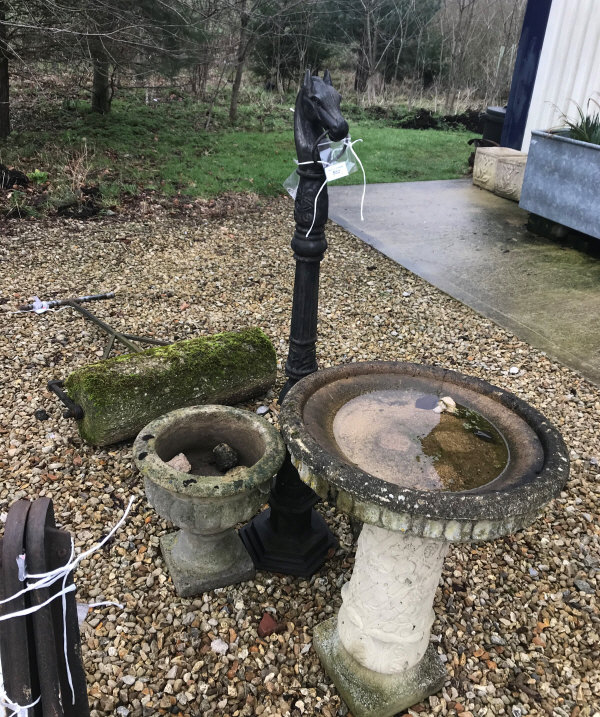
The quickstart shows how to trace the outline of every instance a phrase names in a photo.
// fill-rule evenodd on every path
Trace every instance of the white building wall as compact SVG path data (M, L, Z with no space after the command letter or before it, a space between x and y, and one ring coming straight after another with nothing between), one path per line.
M528 151L532 130L545 130L562 125L561 117L564 113L572 119L577 117L576 103L586 111L588 99L593 98L600 103L600 0L553 0L550 12L525 130L522 151ZM590 104L591 108L600 112L598 106Z

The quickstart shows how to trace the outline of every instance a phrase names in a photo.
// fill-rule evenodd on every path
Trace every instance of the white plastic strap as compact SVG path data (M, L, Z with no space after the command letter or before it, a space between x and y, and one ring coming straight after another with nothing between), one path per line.
M4 621L9 619L26 616L35 612L46 606L59 597L64 596L66 593L74 591L77 587L73 584L65 588L53 595L41 604L33 606L4 615L0 616L0 621Z
M25 579L25 555L24 554L17 556L18 574L18 580L22 583Z
M60 578L65 571L72 572L77 565L82 561L98 550L106 544L118 530L125 521L135 499L134 497L131 497L122 517L105 537L98 543L82 553L73 560L61 567L47 573L39 574L30 573L26 571L26 578L40 578L39 582L33 584L33 588L38 587L40 582L57 574Z
M358 163L361 169L363 176L363 193L362 193L360 209L361 221L364 221L363 210L364 201L366 192L366 176L364 168L362 163L360 159L356 153L353 145L358 142L362 142L362 139L358 139L348 143L349 150L350 150Z
M317 163L322 165L325 170L325 179L318 191L314 201L313 214L313 219L310 227L306 234L307 239L313 228L316 218L317 205L318 199L322 191L329 181L333 181L347 175L347 171L343 174L339 173L336 177L336 173L331 171L331 168L336 166L337 162L332 163L319 160ZM360 210L361 221L364 221L363 208L366 190L366 176L364 167L354 149L353 145L358 142L362 142L362 139L351 141L347 137L343 141L357 161L362 171L363 177L363 190L361 199ZM313 161L307 161L303 162L296 162L299 166L304 165L313 164Z

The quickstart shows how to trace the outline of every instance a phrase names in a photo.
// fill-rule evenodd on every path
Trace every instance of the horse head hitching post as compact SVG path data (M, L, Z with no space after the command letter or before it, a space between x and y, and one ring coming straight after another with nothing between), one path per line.
M295 104L294 128L299 180L295 198L294 214L296 225L291 244L296 264L288 358L286 364L287 381L280 394L280 403L295 382L317 370L316 349L320 263L327 248L324 229L328 216L328 200L325 171L320 161L318 145L328 139L336 143L346 138L350 127L340 112L341 95L333 88L328 70L321 79L307 70ZM322 518L313 508L318 498L312 489L301 481L288 455L283 466L275 478L269 499L270 509L262 512L240 530L240 535L257 568L306 577L312 575L326 560L328 551L338 543Z
M298 163L299 182L295 199L294 215L296 226L291 245L294 252L296 263L289 350L286 366L287 381L280 395L280 403L292 385L305 376L317 370L316 351L318 299L320 264L327 248L324 229L328 216L328 198L324 168L319 162L318 144L325 141L327 136L333 141L340 141L346 137L349 129L348 124L340 112L341 95L333 88L329 72L325 72L323 79L313 76L307 69L302 88L297 95L294 119L294 132Z

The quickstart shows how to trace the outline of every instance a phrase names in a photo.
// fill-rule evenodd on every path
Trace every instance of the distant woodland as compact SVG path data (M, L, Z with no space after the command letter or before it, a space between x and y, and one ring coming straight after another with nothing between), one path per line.
M358 101L369 105L399 97L413 106L427 106L445 112L506 102L526 0L0 0L0 140L11 132L11 104L23 88L41 94L52 80L63 103L85 95L93 112L108 114L114 97L135 91L149 103L157 87L169 87L205 102L227 97L230 124L236 125L241 91L249 85L282 95L294 91L306 67L317 73L329 66L342 90L356 93Z

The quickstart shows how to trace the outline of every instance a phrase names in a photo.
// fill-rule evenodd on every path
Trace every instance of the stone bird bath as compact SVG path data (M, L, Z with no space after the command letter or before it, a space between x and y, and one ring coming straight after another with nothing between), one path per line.
M175 410L149 423L139 434L133 446L134 460L143 476L148 499L159 514L182 529L161 538L161 550L177 592L181 596L197 595L207 590L250 579L255 575L255 567L234 527L238 523L249 520L267 499L272 478L282 465L285 455L285 447L279 434L269 422L249 412L227 406L203 405ZM215 463L214 448L225 442L239 456L239 465L228 471L220 470ZM184 472L166 463L183 452L191 466L190 472Z
M315 628L314 645L324 667L355 717L389 717L441 689L447 674L429 638L434 615L432 606L449 543L491 540L526 527L565 484L569 470L567 451L559 434L541 414L515 396L478 379L437 368L405 363L354 363L314 373L293 386L283 404L280 418L283 435L300 477L321 496L365 523L358 542L352 579L342 588L342 606L338 615Z

